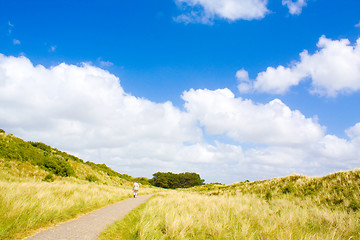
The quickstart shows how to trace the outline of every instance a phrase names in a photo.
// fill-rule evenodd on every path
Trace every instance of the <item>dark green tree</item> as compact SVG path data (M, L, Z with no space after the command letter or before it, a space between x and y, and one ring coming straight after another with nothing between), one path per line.
M150 178L150 183L154 186L165 188L169 188L173 189L178 188L187 188L196 186L205 184L204 183L204 179L201 179L199 174L195 173L188 173L190 172L175 174L171 172L163 173L165 172L158 172L153 174L153 178L151 180Z

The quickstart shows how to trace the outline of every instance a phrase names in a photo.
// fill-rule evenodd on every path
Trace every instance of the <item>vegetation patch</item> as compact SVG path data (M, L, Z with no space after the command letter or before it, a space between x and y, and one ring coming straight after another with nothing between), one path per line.
M51 174L49 174L45 176L43 180L43 181L47 182L51 182L55 181L55 179L53 175Z
M173 189L178 188L187 188L202 185L204 184L204 179L200 178L199 174L195 173L188 173L190 172L175 174L170 172L166 173L162 172L158 172L153 174L153 178L149 182L154 186L164 188L169 188Z
M242 182L230 185L209 184L193 188L189 191L193 191L207 195L214 195L233 196L245 194L251 194L268 199L282 199L284 198L304 200L309 199L320 207L325 207L333 209L347 210L352 208L349 203L353 202L352 206L356 209L356 203L360 202L360 169L356 169L350 171L334 173L324 177L309 177L298 175L293 175L285 177L251 182Z
M86 180L90 182L97 182L100 180L94 175L87 175L85 179Z
M226 196L211 196L190 192L173 191L168 193L156 196L151 199L140 209L134 211L124 219L113 224L99 238L103 240L108 239L188 239L360 239L360 230L359 213L336 210L318 206L309 199L300 201L284 198L268 201L255 195L247 194L232 197Z
M64 177L74 176L74 171L68 161L68 158L64 158L63 156L59 155L57 150L53 149L45 144L39 143L26 142L19 138L17 138L11 135L1 134L0 137L0 158L8 160L26 161L32 164L40 167L56 175Z
M34 230L73 218L80 214L85 213L128 197L131 193L131 189L121 189L114 187L99 185L92 185L72 183L56 182L51 183L43 182L14 182L10 183L0 181L0 190L1 194L0 199L0 239L14 239L21 238L29 234Z
M360 169L332 174L324 177L309 177L298 175L292 175L287 177L251 182L242 182L230 185L225 185L213 183L186 189L179 189L154 197L140 211L134 211L130 217L116 223L103 239L258 239L360 239Z

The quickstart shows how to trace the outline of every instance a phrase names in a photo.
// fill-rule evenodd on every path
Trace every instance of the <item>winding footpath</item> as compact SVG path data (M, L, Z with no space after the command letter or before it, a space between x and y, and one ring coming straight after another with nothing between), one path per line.
M56 226L40 232L26 239L29 240L97 240L100 234L108 225L113 223L114 221L122 219L126 215L133 209L137 207L141 204L147 201L152 195L140 195L135 198L131 198L111 205L105 207L94 211L82 216L79 218L60 224Z

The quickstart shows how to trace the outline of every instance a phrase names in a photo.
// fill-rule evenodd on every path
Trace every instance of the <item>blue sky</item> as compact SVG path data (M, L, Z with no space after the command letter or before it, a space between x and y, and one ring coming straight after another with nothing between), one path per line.
M33 66L31 77L16 78L7 72L0 76L5 82L1 88L8 93L0 102L3 109L0 123L5 130L26 139L43 141L97 162L105 162L116 170L134 175L151 177L152 171L197 171L210 181L234 182L246 179L257 179L287 175L293 172L311 175L316 175L359 167L360 151L356 150L360 117L359 105L360 101L360 68L357 41L360 36L360 2L356 0L300 0L296 1L278 0L225 0L87 1L21 1L17 0L9 1L0 0L0 51L4 70L8 61L17 61L19 72L27 60ZM47 128L39 126L38 119L29 116L43 110L44 106L29 106L25 104L33 95L19 104L19 97L31 93L30 89L9 92L9 82L13 81L24 87L24 81L34 81L32 94L39 91L39 97L47 91L58 91L36 85L43 78L48 85L75 83L77 75L65 74L61 83L52 82L39 73L36 65L41 65L57 79L58 75L52 69L62 67L68 72L72 65L79 71L97 71L98 80L113 78L119 82L120 94L138 101L136 106L127 106L131 109L141 106L137 112L145 119L159 120L170 115L178 124L167 122L169 134L146 133L148 128L157 129L153 123L141 122L136 127L146 129L137 135L139 151L145 154L138 157L131 148L103 129L95 134L114 142L113 146L96 147L97 141L77 145L78 138L87 136L85 116L79 114L58 112L53 115L42 112L44 125L52 125L56 116L68 125L77 123L83 131L69 127L66 135L58 129L59 125ZM309 147L306 138L299 144L280 134L275 140L259 133L249 134L243 125L249 122L256 123L254 129L261 129L266 125L266 112L276 110L266 108L273 99L279 99L283 107L300 114L283 123L289 136L297 125L312 123L310 136L319 139ZM215 114L204 110L212 98L217 99L221 95L233 100L224 102L218 109L231 109L227 113ZM62 92L54 104L63 108L71 108L71 103L62 105L63 98L71 96L81 84L75 84L65 88L57 88ZM329 158L328 153L313 151L321 145L325 151L335 145L339 148L338 158ZM239 99L252 101L251 109L258 107L259 117L239 114L250 110ZM30 115L23 114L24 122L15 119L20 118L14 109L20 105L28 110ZM130 141L136 135L117 128L115 132ZM269 128L277 129L280 125L269 114ZM151 148L145 144L149 136L160 141ZM120 110L124 105L112 107L99 104L99 109L109 108L109 112ZM295 158L293 165L280 164L278 160L270 161L275 156L289 163ZM121 122L126 121L120 116L114 116L114 128ZM226 117L231 122L226 129L216 121L227 123ZM225 165L223 172L215 177L216 169ZM79 101L96 102L85 98L81 100L73 98L73 105ZM148 172L136 166L148 163ZM100 121L92 126L100 129L105 123ZM173 118L174 112L187 120ZM167 149L159 155L154 149ZM168 155L180 153L175 160ZM50 96L45 94L42 99L46 101ZM329 144L330 135L336 137ZM110 89L105 88L100 98ZM112 97L104 102L116 101ZM346 131L356 132L350 136ZM171 108L164 102L171 102ZM183 137L174 136L180 132ZM217 143L228 145L220 147Z

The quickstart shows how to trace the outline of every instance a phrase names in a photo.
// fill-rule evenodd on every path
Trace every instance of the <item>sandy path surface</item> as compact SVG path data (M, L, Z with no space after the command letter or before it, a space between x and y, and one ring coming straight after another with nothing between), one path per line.
M77 219L72 220L58 225L49 229L40 232L26 239L37 240L94 240L98 239L99 234L110 224L117 220L121 219L133 209L137 207L141 204L147 201L147 199L152 195L140 195L135 198L131 198L102 208L89 213Z

